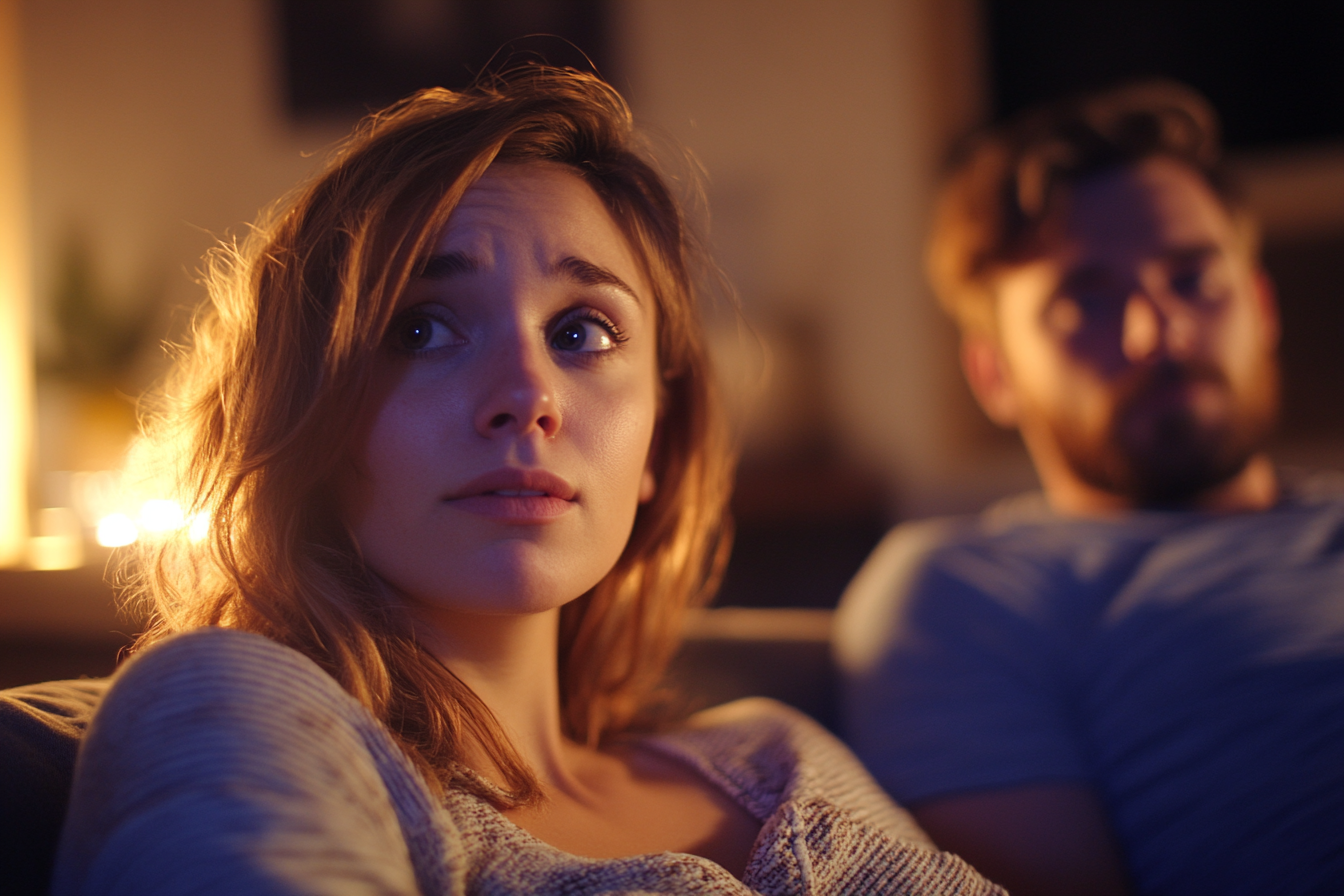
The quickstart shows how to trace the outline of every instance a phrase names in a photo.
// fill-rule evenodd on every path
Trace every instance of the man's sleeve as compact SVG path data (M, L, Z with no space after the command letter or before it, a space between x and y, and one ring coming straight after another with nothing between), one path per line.
M1064 636L1053 627L1048 597L1065 585L1053 580L1048 565L1000 551L967 535L969 522L934 521L898 527L879 545L846 591L837 617L835 654L843 676L845 730L852 746L881 784L901 803L916 803L938 796L1042 782L1084 780L1087 771L1069 708L1073 673Z

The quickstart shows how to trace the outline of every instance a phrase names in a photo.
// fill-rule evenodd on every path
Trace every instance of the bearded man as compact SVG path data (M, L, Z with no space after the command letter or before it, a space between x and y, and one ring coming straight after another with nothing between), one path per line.
M1030 111L970 142L944 189L929 248L933 288L961 327L963 371L988 417L1021 433L1043 492L1008 500L976 517L903 524L880 545L846 593L837 620L836 656L846 680L846 717L852 744L877 777L943 847L958 853L1015 893L1334 893L1344 886L1344 492L1328 481L1286 478L1264 452L1278 406L1278 315L1274 289L1259 263L1255 229L1220 169L1216 116L1202 97L1179 85L1161 82L1084 96Z

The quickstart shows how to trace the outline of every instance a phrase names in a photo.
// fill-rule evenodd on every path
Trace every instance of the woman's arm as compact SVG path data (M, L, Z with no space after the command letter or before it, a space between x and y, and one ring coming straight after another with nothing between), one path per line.
M405 833L432 805L402 757L398 782L397 755L381 755L391 743L371 716L305 657L256 635L208 628L171 639L132 661L120 674L95 717L79 754L69 813L59 849L53 891L57 895L98 893L409 894L421 892Z

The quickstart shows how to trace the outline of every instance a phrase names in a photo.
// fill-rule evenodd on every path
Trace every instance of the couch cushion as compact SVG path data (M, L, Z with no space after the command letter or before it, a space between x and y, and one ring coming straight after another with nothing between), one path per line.
M28 685L0 691L0 868L4 869L6 894L47 893L56 846L68 799L79 742L110 680L106 679L85 679Z

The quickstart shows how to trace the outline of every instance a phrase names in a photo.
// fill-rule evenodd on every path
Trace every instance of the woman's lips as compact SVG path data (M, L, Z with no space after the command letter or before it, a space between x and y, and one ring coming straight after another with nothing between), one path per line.
M501 468L476 477L444 498L445 502L457 509L502 521L516 523L544 523L561 516L575 506L576 490L564 479L544 470L531 470L512 468Z

